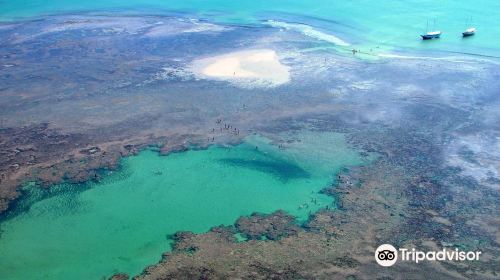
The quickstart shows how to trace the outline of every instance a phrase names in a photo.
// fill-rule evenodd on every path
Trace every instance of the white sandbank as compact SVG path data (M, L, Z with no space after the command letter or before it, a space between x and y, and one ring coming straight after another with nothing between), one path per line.
M193 62L192 67L193 73L199 78L208 79L225 80L246 87L272 87L281 85L290 81L289 67L281 63L277 54L273 49L254 49L252 50L238 51L197 60Z

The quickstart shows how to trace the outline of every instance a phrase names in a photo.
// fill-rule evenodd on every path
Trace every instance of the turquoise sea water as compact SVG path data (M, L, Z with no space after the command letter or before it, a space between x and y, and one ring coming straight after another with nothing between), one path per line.
M285 150L279 149L264 138L256 137L250 139L245 143L232 148L212 147L206 150L195 150L163 156L151 151L145 151L136 156L123 159L121 170L105 177L102 182L83 185L64 185L54 186L52 195L30 204L29 210L24 211L0 224L2 232L0 240L0 279L99 279L117 272L126 272L132 275L140 273L146 266L158 262L162 253L169 250L170 242L167 236L183 229L199 233L221 224L231 225L242 215L248 215L254 212L270 213L281 208L296 216L302 221L308 218L309 213L333 203L333 198L319 193L321 189L333 182L336 171L346 165L357 165L363 163L358 154L346 146L342 135L325 133L321 134L303 134L300 142L289 143Z
M461 1L447 0L394 0L376 1L368 0L342 1L320 0L316 1L298 0L285 1L271 0L234 1L229 0L183 1L159 0L138 0L118 1L114 0L92 1L80 1L58 0L49 1L37 0L0 1L0 19L7 21L23 18L30 18L55 13L76 13L83 11L109 12L118 10L127 13L179 13L183 16L201 17L218 22L238 24L260 24L268 20L278 20L288 22L298 22L310 25L322 31L336 35L355 46L366 50L370 48L405 48L423 50L428 49L449 52L461 52L488 55L500 56L500 15L500 0L465 0ZM425 31L428 19L432 24L436 20L435 28L445 32L440 40L433 42L422 42L418 35ZM466 23L472 17L473 26L478 27L478 34L472 38L462 39L461 32L467 27Z

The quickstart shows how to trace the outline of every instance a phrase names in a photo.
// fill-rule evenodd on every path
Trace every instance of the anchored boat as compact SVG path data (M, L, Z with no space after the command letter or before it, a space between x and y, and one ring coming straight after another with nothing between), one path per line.
M429 22L427 20L426 33L421 35L419 36L421 36L423 40L427 40L436 39L440 38L440 37L442 33L441 31L428 31ZM434 22L434 27L435 25L435 20Z
M475 34L476 30L476 28L472 28L474 27L466 29L464 32L462 32L463 37L467 37L472 36Z
M475 34L476 30L475 26L474 28L472 22L472 17L471 17L466 21L465 25L466 29L463 33L462 31L462 36L465 37L473 36Z
M426 34L422 34L421 36L423 40L437 39L440 38L440 37L442 33L441 31L433 31L431 32L427 32Z

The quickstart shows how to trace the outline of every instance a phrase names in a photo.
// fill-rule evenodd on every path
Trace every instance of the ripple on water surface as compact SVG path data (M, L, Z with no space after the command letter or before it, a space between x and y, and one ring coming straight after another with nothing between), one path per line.
M2 232L0 239L0 279L99 279L117 272L126 272L132 275L140 273L146 266L157 262L162 253L170 249L170 241L166 236L180 230L187 230L200 233L220 224L231 225L240 215L248 215L255 211L267 214L281 208L305 221L310 212L332 203L332 198L317 193L333 181L334 175L343 165L361 165L362 161L357 153L347 147L342 135L326 133L309 133L292 137L302 140L286 144L285 149L279 149L263 137L252 137L242 144L232 148L212 147L206 150L193 150L161 157L154 151L143 151L138 155L123 159L120 171L114 172L97 184L87 184L83 191L64 191L34 202L24 211L0 224ZM65 189L69 186L60 185L55 188ZM314 197L317 204L310 203Z

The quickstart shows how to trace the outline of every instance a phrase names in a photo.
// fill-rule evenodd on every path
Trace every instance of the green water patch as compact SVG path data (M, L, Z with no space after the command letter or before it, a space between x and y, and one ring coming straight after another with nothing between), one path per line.
M248 240L246 237L245 237L240 233L235 233L234 235L238 243L239 242L244 242Z
M358 153L347 146L341 134L308 133L292 136L301 140L292 142L281 150L264 137L249 137L245 143L232 147L211 147L205 150L195 150L163 156L154 151L146 150L135 156L124 158L119 171L111 172L100 181L79 185L61 184L54 187L50 196L40 196L18 213L0 223L0 279L101 279L117 272L125 272L135 276L147 266L158 262L162 253L171 249L170 235L178 231L204 232L217 225L232 225L241 215L249 215L254 212L270 213L280 209L298 217L298 221L305 221L311 213L333 203L333 198L319 193L321 189L331 184L339 170L346 165L358 165L364 163Z

